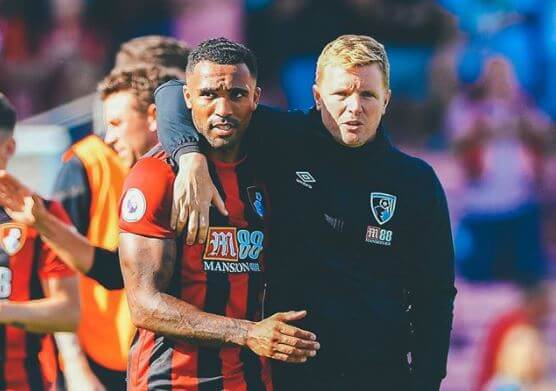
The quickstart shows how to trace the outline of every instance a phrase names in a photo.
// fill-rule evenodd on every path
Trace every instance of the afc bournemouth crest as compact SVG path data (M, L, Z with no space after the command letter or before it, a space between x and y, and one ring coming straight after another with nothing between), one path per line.
M378 223L378 224L382 225L389 221L393 217L395 210L397 197L386 193L374 192L370 194L370 202L373 215Z
M10 256L14 255L20 251L25 243L26 238L27 234L27 228L25 225L17 223L6 223L0 225L0 245L3 250Z
M247 192L250 203L255 212L260 218L264 218L265 211L264 198L262 189L256 186L251 186L247 188Z

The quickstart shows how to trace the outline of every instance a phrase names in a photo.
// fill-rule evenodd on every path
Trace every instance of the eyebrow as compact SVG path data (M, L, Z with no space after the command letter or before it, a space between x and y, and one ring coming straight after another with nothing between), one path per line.
M217 89L208 87L204 87L199 89L199 93L204 94L211 93L215 93L219 90Z
M204 87L199 89L199 93L202 94L213 93L217 93L220 89L218 88L208 87ZM248 89L240 87L233 87L228 90L231 93L239 93L239 92L247 94L249 92Z

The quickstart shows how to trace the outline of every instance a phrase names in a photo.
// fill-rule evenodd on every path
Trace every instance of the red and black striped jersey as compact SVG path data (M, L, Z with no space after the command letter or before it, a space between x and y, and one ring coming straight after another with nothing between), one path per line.
M222 216L215 210L211 210L209 233L205 245L186 245L183 237L176 238L170 224L173 188L175 174L165 155L158 149L136 163L125 182L123 197L120 206L120 227L123 231L149 237L177 240L179 252L172 285L167 293L186 301L203 311L229 317L256 321L261 318L264 283L262 274L264 267L264 249L266 245L265 218L266 196L264 188L258 182L253 168L247 158L236 163L210 162L210 171L213 180L224 199L229 216ZM134 390L174 389L187 390L272 390L269 362L248 350L231 346L216 348L202 347L145 330L139 329L131 349L128 370L129 387Z
M55 254L51 248L42 241L39 234L32 228L13 221L0 207L0 300L8 300L16 302L20 302L40 299L45 297L41 282L51 278L63 278L75 274ZM0 323L0 390L44 390L55 381L56 358L48 335L27 332L20 328ZM61 220L69 223L69 219L60 204L52 202L46 202L47 209Z

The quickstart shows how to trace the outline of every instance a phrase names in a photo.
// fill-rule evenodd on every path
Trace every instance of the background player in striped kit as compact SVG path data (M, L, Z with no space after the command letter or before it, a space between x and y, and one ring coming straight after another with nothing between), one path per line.
M78 292L78 282L74 272L59 260L51 248L44 243L36 230L13 220L4 208L0 208L0 389L17 390L43 390L49 387L54 387L58 373L56 357L50 335L44 334L59 331L73 331L77 326L80 315ZM0 93L0 170L5 170L9 160L15 152L15 142L13 138L13 130L16 118L14 109L4 96ZM69 219L60 204L48 201L45 206L51 213L68 225Z
M0 197L0 202L22 212L19 216L28 224L32 224L50 244L64 262L88 277L82 279L82 290L84 319L80 335L85 355L72 335L56 336L60 345L77 357L65 370L68 386L74 385L79 390L100 390L104 387L117 390L125 388L125 372L128 348L133 331L123 293L106 291L123 288L117 251L113 248L117 242L117 203L125 174L136 158L156 144L156 137L143 138L144 143L136 143L127 149L129 138L115 137L115 131L108 133L107 144L95 135L90 135L72 146L65 154L65 161L55 187L55 196L62 202L79 232L66 228L62 222L44 208L39 197L35 196L8 174L0 178L0 188L20 189ZM159 72L144 70L138 73L137 84L141 86L136 95L142 97L141 106L148 107L157 81L163 82L169 78L182 78L189 50L186 44L173 38L160 36L146 36L133 39L123 44L116 56L115 70L120 71L139 66L156 66ZM130 131L136 135L154 135L145 128L148 114L136 110L130 106L121 115L140 119L132 124L123 123L113 128L125 133ZM123 150L132 152L122 158L111 147L117 143ZM97 327L100 321L106 327ZM107 103L105 110L111 106Z
M268 361L256 355L291 362L304 362L315 355L319 346L314 335L287 323L305 317L304 310L279 313L260 321L262 306L264 258L267 245L264 222L268 211L264 190L259 181L259 175L250 158L243 153L241 141L252 113L257 106L260 92L256 82L257 70L254 55L242 45L223 39L204 41L191 53L188 59L186 101L208 144L211 172L225 199L228 216L214 213L206 244L186 245L170 226L173 181L175 176L172 165L160 148L155 150L136 164L127 178L121 208L120 256L132 317L139 330L131 351L128 378L132 389L241 390L272 390Z

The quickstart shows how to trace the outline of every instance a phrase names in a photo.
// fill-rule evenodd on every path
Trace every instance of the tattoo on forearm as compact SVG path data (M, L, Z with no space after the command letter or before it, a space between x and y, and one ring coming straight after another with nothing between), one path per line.
M143 238L121 247L129 248L131 252L122 258L122 263L132 311L139 311L142 319L142 327L160 333L183 339L191 343L209 346L219 346L225 344L244 345L250 322L245 320L234 319L214 314L207 313L184 301L167 293L173 276L176 262L176 242L172 240L158 240Z

